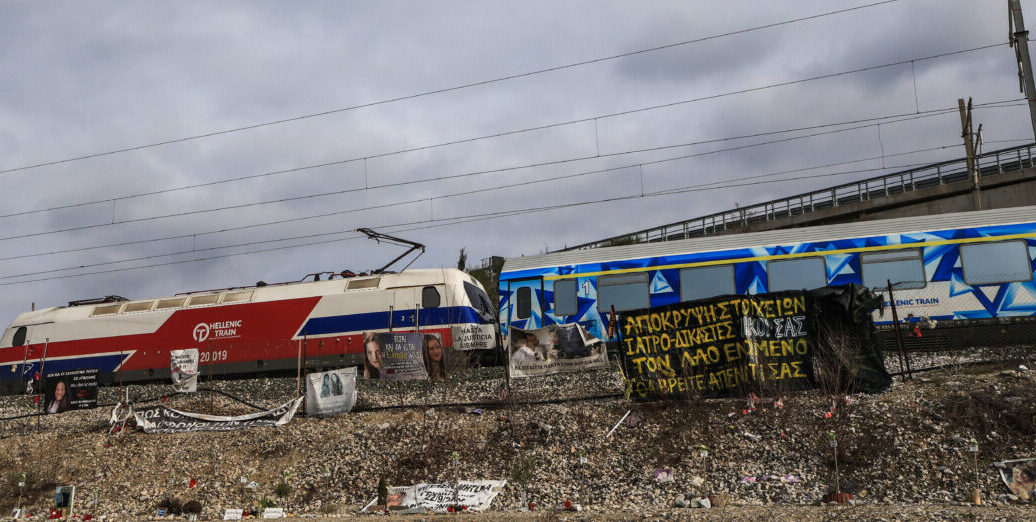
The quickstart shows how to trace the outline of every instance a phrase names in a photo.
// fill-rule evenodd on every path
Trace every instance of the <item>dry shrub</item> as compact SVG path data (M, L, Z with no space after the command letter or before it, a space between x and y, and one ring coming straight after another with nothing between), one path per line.
M55 481L44 478L32 472L25 472L25 488L20 488L18 484L22 481L22 472L10 471L0 478L0 510L7 512L18 506L19 495L21 495L22 505L30 505L51 497L58 485Z
M179 515L183 513L183 504L178 498L170 496L166 496L157 504L157 508L167 510L168 514L173 515Z
M1036 436L1036 393L1031 382L1009 383L999 393L990 389L982 389L954 394L948 402L947 409L953 414L948 416L951 423L969 429L974 433L986 433L990 431L1009 432L1026 437Z

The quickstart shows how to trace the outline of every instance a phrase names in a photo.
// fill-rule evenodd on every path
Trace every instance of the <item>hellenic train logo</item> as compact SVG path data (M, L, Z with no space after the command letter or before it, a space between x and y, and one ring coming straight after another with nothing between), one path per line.
M205 341L209 337L210 333L210 328L208 324L204 323L200 323L195 326L193 332L193 336L194 340L200 343Z
M211 337L213 339L223 339L236 338L241 336L239 330L242 326L243 320L233 320L231 321L219 321L208 323L198 323L194 328L192 334L195 341L199 343L206 341Z

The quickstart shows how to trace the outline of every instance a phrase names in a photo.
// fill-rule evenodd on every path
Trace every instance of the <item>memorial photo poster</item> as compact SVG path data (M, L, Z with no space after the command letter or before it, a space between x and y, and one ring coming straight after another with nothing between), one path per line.
M510 327L508 339L508 358L512 377L528 377L603 368L608 368L606 344L590 334L580 324L554 325L529 331Z
M363 340L363 354L364 377L368 379L399 380L443 380L447 378L449 354L448 348L444 346L440 335L435 333L409 332L391 333L365 333Z

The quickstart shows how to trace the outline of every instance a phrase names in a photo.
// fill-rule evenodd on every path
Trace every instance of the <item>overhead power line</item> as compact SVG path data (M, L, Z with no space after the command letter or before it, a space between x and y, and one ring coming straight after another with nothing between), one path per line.
M231 178L138 193L22 211L5 214L0 214L0 218L6 218L107 203L113 203L130 199L243 181L368 160L461 144L578 124L625 115L649 111L740 94L873 70L990 48L1001 44L995 44L974 48L949 52L910 60L906 60L784 82L759 86L673 102L610 113L473 137L414 147L387 152L259 173ZM434 181L439 179L414 180L401 183L406 184ZM596 157L599 155L589 155L568 160L575 161ZM373 186L367 188L381 188L395 186L399 184ZM916 111L909 114L925 114L933 111ZM708 143L710 141L694 142L694 144ZM718 141L724 141L736 138L726 138Z
M622 196L579 202L550 205L525 209L515 209L448 218L430 219L397 224L379 225L378 228L389 229L403 225L420 224L425 225L390 231L394 233L455 225L532 213L628 200L652 198L698 191L716 190L720 188L726 188L826 177L843 173L829 173L774 180L756 181L730 185L723 187L686 187L646 193L639 193ZM232 253L222 254L198 258L107 270L57 276L2 283L0 286L9 286L34 282L98 275L212 260L247 255L340 242L358 237L349 237ZM912 165L900 165L892 168L908 168ZM160 255L148 257L163 257Z
M189 233L163 237L129 241L27 254L23 254L0 257L0 261L12 260L85 251L106 248L110 248L190 238L246 229L281 224L286 221L265 222L202 232ZM1024 105L1024 99L1009 100L976 104L976 108L998 108ZM825 124L815 126L798 128L797 130L835 126L854 123L882 120L897 116L892 115L867 119ZM637 165L601 170L583 172L564 177L570 177L615 170L623 170ZM287 221L295 222L326 217L334 214L321 214L317 215L294 218ZM954 108L925 111L933 114L956 111ZM723 152L731 149L719 149L719 150L700 153L691 156ZM684 159L690 156L680 156L661 160L660 162ZM769 133L758 133L752 136L786 132L797 129L782 130ZM721 141L739 139L737 137L709 141ZM458 194L446 194L436 198L451 197ZM1008 140L1013 143L1025 142L1029 140ZM863 159L841 163L853 163L867 160ZM765 145L771 142L765 142L757 145ZM879 155L868 159L880 158ZM892 158L895 154L885 156Z
M181 239L195 238L222 233L278 224L321 218L339 214L353 212L348 210L329 214L324 214L294 218L273 222L267 222L209 231L122 242L28 254L22 254L0 257L0 261L4 261L95 250ZM560 177L536 180L531 180L529 184L544 182L554 179L569 179L575 177L601 173L615 172L647 165L646 163L626 165L618 167L581 172ZM883 156L872 156L870 157L786 171L782 171L776 174L783 174L815 169L852 164L879 159ZM933 148L916 150L897 154L885 154L886 158L944 149L951 146L942 146ZM428 199L419 199L406 202L388 203L355 211L368 210L382 208L386 205L398 205L423 202ZM688 155L649 162L652 164L669 161L687 159ZM444 198L471 194L468 192L448 194L437 197ZM483 192L497 189L497 187L482 189ZM712 152L698 153L698 155L712 153Z
M700 144L791 132L792 131L774 131L721 140L711 140L645 148L600 155L587 156L470 172L425 179L408 181L374 187L337 190L271 200L165 214L86 225L82 225L47 231L12 235L0 237L0 241L26 238L80 231L126 224L144 222L231 210L359 192L384 187L461 178L492 173L499 173L538 167L645 152L651 152ZM836 133L851 131L876 125L876 122L859 125L720 149L684 155L651 162L652 164L768 145ZM859 121L870 122L881 120L882 125L924 118L955 112L956 108L932 110L920 114L910 113L891 118L881 118ZM251 226L223 228L219 232L249 228L343 214L384 207L384 203L376 206L351 209L306 217L275 221ZM446 196L435 196L388 204L402 204L439 199ZM846 124L844 123L813 126L813 128L824 128ZM495 188L479 189L479 191L495 190Z
M880 167L833 172L815 175L773 179L776 176L876 160L883 156L873 156L867 158L748 176L728 180L698 184L647 194L666 194L673 190L682 193L692 191L716 190L757 184L763 181L747 181L768 178L767 182L771 183L823 177L829 177L887 170L893 168L908 168L928 164L924 163L900 165L892 167ZM80 265L72 267L53 269L1 276L1 280L96 267L182 255L281 242L345 234L353 232L353 228L338 231L307 234L275 239L261 240L235 244L200 248L160 254ZM959 143L893 154L885 154L885 158L895 157L958 147ZM391 227L428 222L426 219L421 221L382 225L378 228ZM473 216L462 216L454 218L433 219L432 222L466 219ZM634 168L639 165L630 165L620 169ZM350 237L333 240L338 241L354 238ZM733 181L748 182L746 183L729 183Z
M350 111L451 92L481 86L589 65L727 37L835 15L896 2L896 0L881 1L753 27L704 37L577 62L485 80L350 106L227 129L196 134L188 136L118 149L43 162L0 170L2 174L117 154L162 146L277 125L336 114Z

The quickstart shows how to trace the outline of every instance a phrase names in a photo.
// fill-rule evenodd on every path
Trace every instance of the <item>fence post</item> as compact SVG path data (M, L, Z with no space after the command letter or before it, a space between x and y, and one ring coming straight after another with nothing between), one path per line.
M901 374L901 381L905 381L908 374L912 381L912 374L909 363L909 359L904 350L900 326L893 291L893 286L890 279L886 281L889 294L889 299L897 342L901 372L906 372Z

